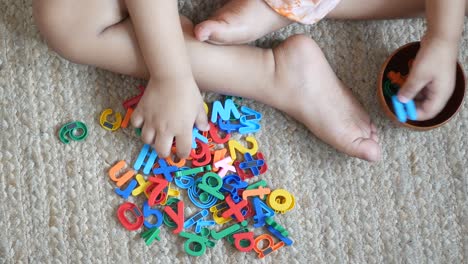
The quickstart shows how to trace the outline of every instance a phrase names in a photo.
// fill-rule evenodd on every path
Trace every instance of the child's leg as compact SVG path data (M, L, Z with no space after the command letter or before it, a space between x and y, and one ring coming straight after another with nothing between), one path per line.
M266 4L265 0L230 0L224 7L217 11L212 18L197 25L195 31L197 39L217 44L240 44L255 40L269 33L292 23L293 22L278 14ZM383 19L402 18L420 16L424 14L425 0L341 0L337 6L327 15L327 18L338 19ZM467 0L466 11L468 15L468 0ZM332 0L322 0L323 3Z
M332 70L318 46L311 39L301 36L293 37L273 50L268 50L246 46L217 46L197 41L192 34L193 30L191 23L183 19L184 30L194 76L200 88L218 93L235 95L254 99L284 111L305 124L317 136L337 149L350 155L369 160L377 160L380 156L380 149L377 142L376 128L371 122L367 114L345 86L341 83ZM146 68L141 56L130 21L127 19L120 23L107 26L105 30L98 34L73 35L76 39L84 38L88 40L70 49L61 47L74 46L75 39L61 38L57 32L49 32L48 28L40 27L47 39L55 42L55 49L62 51L63 55L81 63L92 64L116 72L148 78ZM40 26L43 13L37 12L36 16ZM81 32L81 30L71 28L67 31ZM100 27L90 32L100 32ZM104 14L110 9L103 9ZM83 19L89 19L86 15Z
M81 0L77 1L71 0L34 0L33 5L33 12L36 24L50 47L62 56L71 61L82 64L87 64L110 70L114 72L137 76L144 76L146 69L141 66L142 58L138 50L138 46L126 8L123 0Z

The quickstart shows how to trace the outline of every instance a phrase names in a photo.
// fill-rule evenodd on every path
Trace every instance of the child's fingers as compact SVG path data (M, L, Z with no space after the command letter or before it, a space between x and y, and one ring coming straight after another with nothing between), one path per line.
M405 83L401 88L398 93L398 98L400 102L405 103L415 98L416 96L430 81L429 75L415 67L413 67L413 69L410 73Z
M427 92L426 94L427 89L425 89L421 90L415 97L414 99L416 102L423 101L426 97L427 99L427 94L426 96Z
M439 113L441 109L436 108L436 104L433 99L431 100L426 100L419 102L416 103L418 114L418 120L423 121L428 120L433 118Z
M133 113L131 117L131 123L133 127L137 128L141 128L143 125L144 119L143 114L138 107L137 107L135 111Z
M208 131L210 128L208 121L207 115L205 110L202 105L199 111L196 118L195 123L196 126L199 130L204 131Z
M170 134L166 133L157 133L155 140L154 147L159 157L164 158L168 157L170 154L171 149L173 140L174 137Z
M418 116L418 120L428 120L433 118L439 114L443 109L447 103L453 90L448 86L451 83L447 81L435 81L428 87L427 94L425 100L417 102Z
M154 140L155 132L154 128L152 127L148 124L143 124L143 126L141 136L142 141L146 144L153 144Z
M189 129L188 132L184 134L177 135L176 138L176 153L179 158L187 158L190 154L192 147L192 135Z

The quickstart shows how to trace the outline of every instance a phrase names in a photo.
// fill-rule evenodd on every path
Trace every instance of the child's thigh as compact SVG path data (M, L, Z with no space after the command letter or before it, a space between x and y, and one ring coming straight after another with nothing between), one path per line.
M423 16L425 11L425 4L426 0L341 0L339 4L328 16L329 18L342 19L384 19L399 18ZM465 16L468 15L468 0L465 0L466 3L465 8Z
M424 14L425 4L425 0L341 0L337 7L328 15L329 18L340 19L385 19L409 17L421 16Z

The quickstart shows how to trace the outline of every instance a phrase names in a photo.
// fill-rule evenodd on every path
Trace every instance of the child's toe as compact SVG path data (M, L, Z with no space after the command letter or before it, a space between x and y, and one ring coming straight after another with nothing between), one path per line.
M238 33L236 33L236 26L228 23L222 20L218 19L214 19L212 20L208 20L203 22L196 26L195 31L196 38L200 41L206 41L213 44L234 44L236 38L237 40Z

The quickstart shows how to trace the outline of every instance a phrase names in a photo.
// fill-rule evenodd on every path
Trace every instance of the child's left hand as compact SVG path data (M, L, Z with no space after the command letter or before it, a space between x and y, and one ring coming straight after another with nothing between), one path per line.
M458 49L458 42L430 36L428 33L421 42L421 47L414 61L407 80L398 93L398 98L403 104L414 98L417 108L418 120L427 120L436 116L445 106L452 94L455 86L456 68Z

